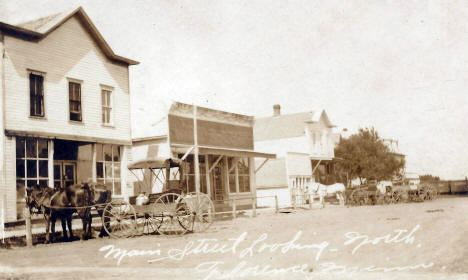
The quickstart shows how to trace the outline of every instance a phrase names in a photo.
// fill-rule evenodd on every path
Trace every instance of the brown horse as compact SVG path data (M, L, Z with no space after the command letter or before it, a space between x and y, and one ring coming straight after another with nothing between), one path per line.
M111 202L111 197L112 193L111 191L107 189L105 185L94 183L88 183L92 196L92 204L95 208L98 213L98 215L102 218L104 209L107 203ZM99 237L102 237L108 235L104 228L104 223L109 223L108 218L106 218L106 220L102 222L102 226L100 232Z
M78 184L67 186L64 191L66 195L69 202L69 206L75 210L82 221L83 227L83 232L81 236L81 240L88 239L91 235L91 223L92 219L91 214L91 206L94 205L94 195L87 183Z
M60 207L68 207L69 203L66 192L46 187L43 188L37 187L29 187L26 189L27 193L26 202L32 214L35 210L42 211L46 224L46 243L50 243L55 231L55 223L57 218L60 218L63 231L63 236L65 240L70 240L67 235L66 226L68 225L70 235L70 239L73 239L72 227L71 225L73 209L65 209ZM50 237L49 228L52 233L52 238Z

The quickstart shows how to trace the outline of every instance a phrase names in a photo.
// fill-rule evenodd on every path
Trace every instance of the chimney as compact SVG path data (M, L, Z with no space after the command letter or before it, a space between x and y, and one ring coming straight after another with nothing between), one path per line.
M273 116L280 116L281 106L279 104L275 104L274 106L273 104Z

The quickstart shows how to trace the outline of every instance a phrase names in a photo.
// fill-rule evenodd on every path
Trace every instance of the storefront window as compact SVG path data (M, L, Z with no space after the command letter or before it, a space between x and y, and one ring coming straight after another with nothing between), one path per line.
M121 176L120 172L121 170L120 166L121 156L121 146L116 145L98 144L97 143L96 148L97 156L96 154L97 161L96 166L97 182L106 186L108 190L112 191L113 195L121 195Z
M239 188L239 192L250 192L250 182L249 167L249 163L248 158L243 158L239 160L238 165Z
M237 193L250 192L250 182L249 167L249 163L248 158L239 158L237 159L233 158L229 165L230 170L229 175L229 189L231 193ZM236 169L237 167L237 172L238 184L239 188L236 190ZM236 167L233 168L232 169L232 164L236 164Z
M236 187L236 168L232 165L236 163L236 159L235 158L231 158L228 165L229 167L229 189L230 193L235 193L237 192Z
M186 185L184 190L188 193L192 192L196 192L195 175L195 173L194 162L190 162L185 165L185 168L184 181ZM206 175L204 161L199 163L200 179L200 191L207 194Z
M17 208L18 218L21 218L21 208L25 207L25 185L30 187L38 185L44 187L48 186L48 145L47 140L32 138L24 138L18 137L16 140L16 173L17 183L16 187L17 193Z

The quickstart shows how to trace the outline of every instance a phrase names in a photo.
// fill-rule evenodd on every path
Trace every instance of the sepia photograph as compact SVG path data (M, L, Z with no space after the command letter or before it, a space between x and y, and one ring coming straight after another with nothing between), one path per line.
M448 0L333 0L329 1L307 0L0 0L0 280L65 279L162 279L199 280L270 279L449 280L468 279L468 1Z

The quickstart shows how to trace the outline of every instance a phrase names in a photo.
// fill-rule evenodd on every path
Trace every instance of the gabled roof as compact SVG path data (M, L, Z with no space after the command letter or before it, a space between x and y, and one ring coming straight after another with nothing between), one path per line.
M305 135L305 127L306 123L314 123L319 122L322 117L326 125L331 128L335 126L330 121L325 111L323 110L318 110L316 111L304 112L298 113L267 117L255 119L254 130L254 140L259 141L279 139L286 138L297 137Z
M59 27L69 19L74 16L80 18L82 23L87 29L98 45L109 59L131 65L139 64L139 62L115 54L83 9L82 7L75 8L77 9L56 14L19 24L14 25L0 21L0 30L12 35L26 40L37 41L41 40L46 37L52 32Z

